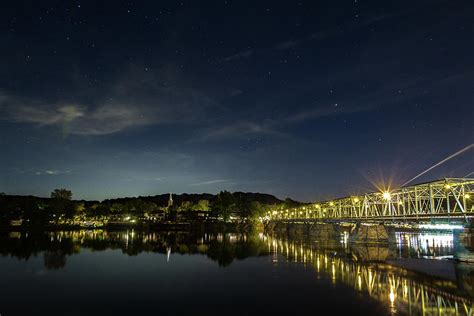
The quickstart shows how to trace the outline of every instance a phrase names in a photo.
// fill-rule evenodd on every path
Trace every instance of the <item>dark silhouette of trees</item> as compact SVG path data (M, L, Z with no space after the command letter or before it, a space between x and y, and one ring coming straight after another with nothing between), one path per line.
M62 188L60 189L56 189L51 193L51 197L52 199L67 200L72 200L72 192L69 190Z
M236 202L234 197L231 192L225 191L221 191L217 196L216 201L214 202L212 207L213 215L217 217L218 218L222 218L224 222L230 221L229 220L231 215L235 210Z
M69 190L63 189L55 189L51 194L51 201L50 206L53 212L53 218L57 220L62 216L64 216L67 218L71 218L75 213L75 206L72 201L72 192Z
M280 205L284 202L269 194L221 191L218 195L204 194L187 194L173 195L174 205L168 208L169 194L145 197L112 199L103 201L76 201L72 200L73 193L69 190L61 188L53 191L50 198L42 198L31 196L17 196L0 194L0 225L17 225L21 222L23 226L58 224L64 225L86 223L86 225L102 225L100 223L128 221L132 223L146 223L159 222L164 220L172 222L176 221L186 223L208 220L217 221L248 223L256 221L272 206ZM284 205L298 205L301 204L288 198Z

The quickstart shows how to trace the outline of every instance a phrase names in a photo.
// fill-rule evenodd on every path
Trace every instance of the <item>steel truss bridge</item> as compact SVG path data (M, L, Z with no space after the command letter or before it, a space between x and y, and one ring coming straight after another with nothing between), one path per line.
M384 265L380 265L369 262L359 262L335 255L333 251L326 251L294 242L269 237L266 241L269 248L269 252L274 254L274 262L278 262L278 254L282 254L289 261L300 262L313 267L318 274L322 273L331 277L333 283L341 282L361 292L366 293L374 299L389 305L392 313L402 312L412 315L474 315L474 302L468 293L464 293L456 290L457 286L454 281L432 282L421 276L411 275L401 270L394 269Z
M421 220L444 219L466 219L474 217L474 178L447 178L445 179L379 192L374 192L356 196L349 196L328 201L324 201L288 209L281 207L273 209L267 214L267 218L271 220L297 221L320 220L363 220L367 221L376 220Z

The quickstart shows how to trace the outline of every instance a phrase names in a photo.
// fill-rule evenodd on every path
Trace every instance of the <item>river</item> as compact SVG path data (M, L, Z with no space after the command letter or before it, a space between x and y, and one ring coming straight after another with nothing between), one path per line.
M339 240L323 241L284 236L272 236L261 233L207 232L166 232L81 230L57 232L10 232L0 234L0 312L1 316L20 315L167 315L187 314L196 315L291 315L295 314L374 315L468 315L474 311L474 266L453 261L453 233L396 233L397 244L387 245L350 244L345 234Z

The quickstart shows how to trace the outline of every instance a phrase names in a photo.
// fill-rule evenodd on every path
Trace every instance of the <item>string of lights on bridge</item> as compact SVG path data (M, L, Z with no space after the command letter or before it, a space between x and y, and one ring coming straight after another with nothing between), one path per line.
M271 209L262 220L343 220L347 219L362 220L407 219L439 219L461 218L466 220L474 216L474 208L471 197L474 196L474 178L447 178L430 182L395 189L369 193L359 196L349 196L328 201L318 202L292 208L281 206Z

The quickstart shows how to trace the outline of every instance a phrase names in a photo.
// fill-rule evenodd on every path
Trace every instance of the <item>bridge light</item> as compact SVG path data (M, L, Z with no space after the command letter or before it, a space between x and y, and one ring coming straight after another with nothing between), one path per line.
M318 208L319 210L320 206L319 204L318 204L316 204L316 208Z
M382 195L385 200L389 200L391 199L391 195L390 192L387 191L382 193L384 194Z
M399 205L403 205L403 202L401 201L398 202Z
M470 195L468 194L466 194L464 195L465 199L470 199Z
M447 184L443 187L448 190L449 189L452 187L448 184Z
M353 199L354 204L355 203L358 203L359 201L359 199L357 197Z
M329 203L330 206L334 206L334 203L332 202Z

